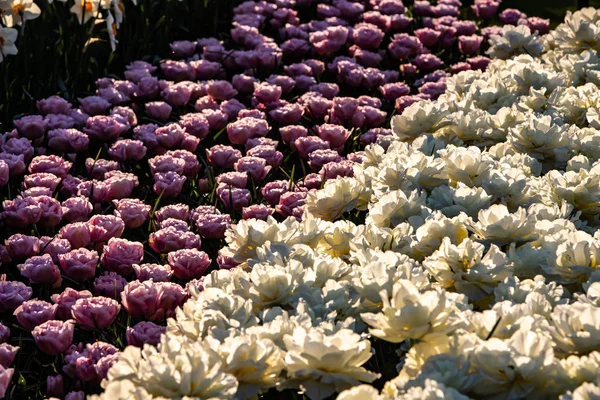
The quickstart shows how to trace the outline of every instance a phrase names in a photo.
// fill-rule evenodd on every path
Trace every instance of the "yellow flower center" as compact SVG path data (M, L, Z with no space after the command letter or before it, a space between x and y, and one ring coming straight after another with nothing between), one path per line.
M121 2L119 2L117 6L120 11L123 12L124 12L124 4Z
M113 35L116 36L117 34L116 24L114 23L112 23L111 28L112 26Z
M24 12L25 8L26 7L22 4L15 4L17 5L13 5L12 8L14 14L21 14Z
M92 2L87 1L83 1L83 8L85 12L85 13L89 13L93 12L93 6Z

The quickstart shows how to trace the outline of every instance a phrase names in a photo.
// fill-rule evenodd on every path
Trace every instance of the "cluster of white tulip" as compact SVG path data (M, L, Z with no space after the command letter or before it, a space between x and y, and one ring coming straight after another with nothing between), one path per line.
M392 121L394 135L366 148L363 163L354 167L354 176L327 181L323 189L309 194L303 220L242 220L229 231L223 254L234 258L240 266L208 275L169 325L158 349L148 346L142 350L129 347L110 371L99 399L223 398L249 399L272 388L301 390L310 400L320 400L339 392L338 400L381 399L591 399L600 396L600 89L600 11L586 9L567 15L565 22L545 37L532 36L525 27L505 28L503 36L492 36L490 53L498 57L485 72L467 71L448 79L448 92L435 102L417 102ZM385 384L381 392L369 385L381 375L364 367L373 354L373 338L397 344L397 361L398 376ZM367 214L358 226L343 217Z

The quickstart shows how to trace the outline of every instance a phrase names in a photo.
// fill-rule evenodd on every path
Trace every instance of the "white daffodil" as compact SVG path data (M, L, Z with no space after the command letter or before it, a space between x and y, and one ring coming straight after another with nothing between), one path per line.
M18 51L16 45L15 47L15 42L17 39L18 34L17 30L12 28L0 27L0 63L8 55L16 55Z

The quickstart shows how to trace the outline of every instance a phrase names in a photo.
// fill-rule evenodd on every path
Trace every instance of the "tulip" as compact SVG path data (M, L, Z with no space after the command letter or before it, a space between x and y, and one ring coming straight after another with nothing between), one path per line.
M28 139L33 140L38 139L43 137L47 129L48 122L44 120L43 116L35 115L31 115L29 116L25 116L13 122L18 131L20 136Z
M8 341L10 337L10 329L6 326L4 324L0 323L0 343L4 343Z
M118 217L111 215L94 215L89 221L91 240L97 244L103 244L113 238L120 238L124 230L124 221Z
M136 274L137 279L143 282L151 279L155 282L165 282L170 281L173 273L169 265L149 264L134 264L133 268Z
M248 207L243 208L242 211L243 219L256 219L265 220L274 213L274 209L268 206L260 204L256 204Z
M113 323L122 306L116 301L110 298L101 296L97 296L97 297L78 299L72 308L72 315L77 324L90 328L101 329L105 329Z
M46 382L46 387L49 395L61 398L64 394L64 383L62 375L58 375L54 376L48 375Z
M105 114L107 112L111 105L108 101L98 96L89 96L84 98L80 98L79 101L82 110L87 114L92 116L101 114Z
M179 231L173 227L166 227L150 234L149 240L149 244L152 249L158 253L163 254L186 248L200 248L201 240L199 236L190 232L183 232Z
M35 327L47 321L55 318L57 306L41 300L30 300L22 303L13 313L21 326L27 330L31 330Z
M264 180L270 171L272 167L268 165L265 159L257 157L246 156L239 159L234 165L235 170L238 172L245 172L255 180L260 181Z
M233 168L233 166L242 156L240 151L230 146L220 145L216 145L206 150L208 160L210 164L218 168Z
M5 368L1 366L0 367L0 398L3 398L5 396L12 377L14 373L14 369L12 368Z
M156 211L154 215L158 222L160 222L166 219L171 218L179 219L185 221L189 220L189 206L184 204L174 204L168 205L163 207Z
M67 320L73 317L72 316L71 309L78 299L83 298L92 298L92 293L86 290L78 291L71 288L66 288L63 292L59 294L55 294L51 296L51 300L57 305L56 317L62 320Z
M182 250L175 251L168 254L168 260L175 276L181 279L185 279L198 278L204 275L204 274L212 262L205 252L194 249L180 249Z
M36 102L37 108L40 113L44 115L49 114L67 114L71 109L72 105L66 100L59 96L54 95Z
M12 364L17 353L20 348L19 346L13 346L7 343L2 343L0 346L0 366L7 368Z
M144 254L143 244L139 242L133 242L128 240L112 237L103 248L103 252L100 259L101 265L109 271L115 272L121 275L129 275L132 271L132 265L142 261Z
M128 327L126 331L126 336L128 345L142 348L146 344L156 346L160 341L161 335L166 332L166 327L160 326L148 321L143 321L131 327Z
M154 174L154 178L155 182L153 188L154 192L158 195L168 198L176 197L180 194L184 184L187 178L172 171L167 172Z
M120 295L123 290L125 285L127 284L127 280L120 275L114 272L105 272L104 275L97 277L94 282L94 293L98 296L105 296L114 299L120 299Z
M72 320L63 321L55 320L51 320L35 327L32 332L34 340L38 348L43 352L50 355L57 355L65 352L69 347L72 344L74 331L74 321Z
M227 210L241 211L242 208L247 206L250 204L251 196L250 191L246 189L242 189L233 187L224 183L223 183L218 186L216 191L219 198Z
M197 230L202 237L212 239L221 239L225 237L225 233L231 224L231 217L227 214L202 214L197 216L195 222Z
M25 263L17 265L19 270L23 276L27 277L32 284L42 284L51 285L55 287L58 287L62 281L58 267L54 263L51 256L45 253L44 255L31 257Z

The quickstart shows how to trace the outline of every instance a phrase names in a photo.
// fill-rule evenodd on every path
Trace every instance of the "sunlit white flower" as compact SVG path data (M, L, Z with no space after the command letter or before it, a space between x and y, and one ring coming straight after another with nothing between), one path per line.
M473 231L479 238L501 245L509 244L513 242L521 243L533 240L536 236L534 219L526 213L525 209L521 208L514 213L510 213L506 206L499 204L494 204L489 208L478 213L478 221L470 226Z
M224 364L223 368L225 372L234 376L238 382L239 386L236 395L236 399L251 399L259 393L275 386L279 378L280 373L283 367L282 352L271 340L254 336L242 335L244 336L232 337L226 338L224 342L219 346L218 351L223 358Z
M151 396L170 398L212 398L231 399L236 392L238 384L234 376L224 372L222 359L212 347L209 342L192 342L183 337L163 335L159 346L160 350L153 346L146 346L143 350L129 346L120 354L118 362L109 370L107 388L118 381L131 381L134 385L144 388ZM122 389L131 390L131 385L124 385Z
M282 384L282 388L300 388L310 400L321 400L336 392L340 392L363 382L371 382L380 376L368 371L362 365L371 358L371 348L369 340L362 340L361 336L349 330L341 330L331 335L325 335L317 329L306 330L302 328L296 328L292 335L284 336L284 341L287 352L284 359L285 366L289 379Z
M438 250L425 260L423 264L434 278L438 285L446 289L452 289L465 294L473 301L477 302L492 294L495 286L499 284L503 279L511 275L511 269L507 262L507 257L496 245L492 245L484 256L484 246L468 239L457 245L452 244L449 238L445 238Z
M316 218L320 218L328 221L332 221L337 219L345 213L357 208L363 189L356 179L345 177L326 181L322 190L312 191L307 195L305 206L305 212L310 214Z
M16 55L18 51L15 45L15 41L17 40L18 33L16 29L11 28L1 27L0 30L0 62L8 55Z
M88 22L92 18L94 18L98 15L99 11L100 0L75 0L74 4L70 10L75 15L78 22L83 23Z
M532 34L529 28L525 25L520 25L516 26L510 25L504 25L502 35L491 35L489 40L491 46L487 53L492 57L505 59L518 54L526 53L534 57L540 55L543 49L542 41L536 33Z
M2 15L4 22L7 27L11 27L17 25L21 25L23 21L35 19L40 16L41 12L40 8L35 4L33 0L8 0L0 3L0 15Z
M381 296L383 307L381 313L365 313L361 314L363 321L371 326L370 333L374 336L397 344L407 339L418 339L426 341L437 333L444 333L451 330L455 321L452 309L444 291L440 289L420 293L411 281L405 280L399 280L394 283L391 295L386 292L382 291Z
M550 333L557 346L561 353L566 354L585 354L593 350L597 349L600 344L600 309L590 304L580 303L574 303L571 305L557 305L551 315L551 328Z

